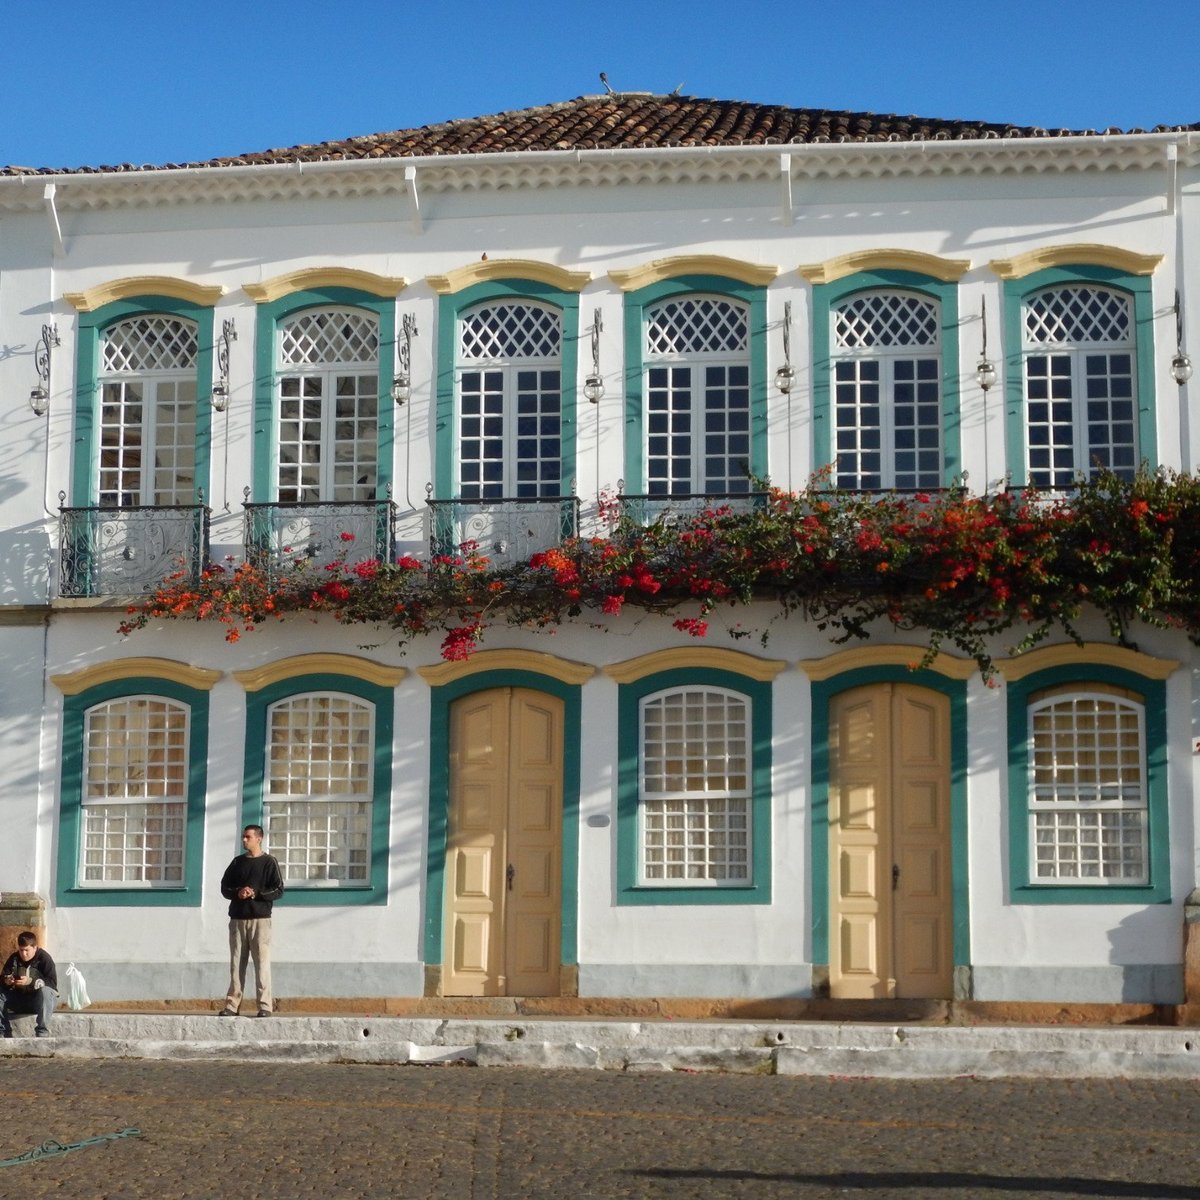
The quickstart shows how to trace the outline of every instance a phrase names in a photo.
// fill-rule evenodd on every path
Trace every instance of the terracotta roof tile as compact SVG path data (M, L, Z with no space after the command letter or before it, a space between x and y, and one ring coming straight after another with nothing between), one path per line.
M14 166L0 168L0 175L157 171L193 167L207 167L531 151L571 151L579 149L612 149L895 141L960 140L1091 135L1091 130L1044 129L1007 124L787 107L767 104L626 92L576 98L570 101L408 129L185 163L80 167L65 171ZM1154 132L1194 130L1200 126L1157 126Z

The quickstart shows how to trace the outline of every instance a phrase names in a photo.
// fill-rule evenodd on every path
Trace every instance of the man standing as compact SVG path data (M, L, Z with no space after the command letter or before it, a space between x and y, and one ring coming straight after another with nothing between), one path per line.
M0 974L0 1034L5 1038L12 1038L10 1015L35 1014L35 1034L38 1038L49 1036L48 1024L57 1003L57 976L55 963L47 952L37 946L36 935L29 930L18 934L16 951L8 957Z
M242 837L244 853L234 858L224 873L221 884L222 895L229 900L230 983L222 1016L237 1016L245 985L248 958L253 958L256 981L257 1017L271 1017L273 1008L270 959L272 903L285 891L282 876L277 860L262 849L263 829L258 824L245 825Z

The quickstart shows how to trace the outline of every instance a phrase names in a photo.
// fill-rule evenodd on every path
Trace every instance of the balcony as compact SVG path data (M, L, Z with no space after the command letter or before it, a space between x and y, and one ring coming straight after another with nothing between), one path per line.
M60 566L59 595L64 598L133 597L153 592L164 577L182 570L197 579L208 559L210 509L202 505L183 506L135 506L119 508L81 507L60 507L59 524Z
M686 493L669 495L649 494L619 494L617 498L620 516L624 519L638 525L662 524L673 525L681 519L690 520L707 511L726 509L736 512L747 512L765 506L769 494L765 491L730 493Z
M351 563L373 558L389 562L393 552L396 516L394 503L390 499L344 502L244 503L244 542L247 559L265 569L272 578L282 574L294 560L304 558L320 567L340 558Z
M477 543L480 552L498 566L507 566L527 559L533 554L559 544L578 533L580 503L576 496L563 497L426 500L431 512L430 548L433 555L455 554L464 541Z

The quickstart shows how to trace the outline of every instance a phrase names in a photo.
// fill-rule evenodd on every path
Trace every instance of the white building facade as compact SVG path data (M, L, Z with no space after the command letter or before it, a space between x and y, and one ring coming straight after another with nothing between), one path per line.
M651 613L591 617L551 631L494 628L470 658L443 662L436 636L399 646L389 633L296 615L227 643L217 623L163 621L123 638L125 607L183 565L328 556L347 533L379 557L430 557L469 537L513 563L568 536L601 534L607 498L649 520L717 498L747 503L764 482L794 490L825 467L842 490L1067 487L1094 466L1197 468L1200 430L1170 363L1192 332L1187 266L1197 226L1200 153L1189 130L1096 136L870 118L824 133L806 111L621 94L377 138L180 168L0 173L0 636L9 670L0 707L0 893L22 898L10 925L37 919L56 958L81 965L94 1000L217 997L225 984L226 908L217 886L245 822L262 822L289 884L275 911L275 989L282 997L468 995L940 998L1181 1004L1185 999L1184 907L1197 882L1195 650L1181 633L1138 627L1134 646L1112 643L1102 622L1001 664L997 687L952 652L915 671L923 643L885 628L847 648L801 618L722 611L702 642ZM737 621L771 630L766 643L722 636ZM976 365L986 351L998 378L983 389Z

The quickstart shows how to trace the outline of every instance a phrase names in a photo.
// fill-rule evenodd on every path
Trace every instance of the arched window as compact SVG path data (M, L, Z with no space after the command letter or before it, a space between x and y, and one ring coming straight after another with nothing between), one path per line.
M1140 885L1149 881L1148 806L1144 707L1139 698L1122 690L1094 684L1082 687L1061 686L1033 696L1028 708L1029 883L1085 885Z
M97 382L100 395L98 505L106 508L192 504L196 496L196 396L197 326L193 322L163 315L143 315L120 321L103 332L100 342L100 369Z
M562 316L556 309L524 299L509 299L482 304L462 314L458 324L459 496L466 500L553 497L562 495Z
M837 487L855 490L894 489L906 491L937 488L942 484L944 455L942 425L940 307L935 301L913 293L877 290L853 295L831 311L833 422L835 477Z
M355 309L320 308L304 310L281 324L278 333L278 501L284 504L311 501L346 502L376 499L378 464L378 400L379 342L378 320L373 314Z
M263 823L268 845L279 862L286 883L366 886L370 881L372 807L374 796L375 706L343 693L314 692L292 695L271 705L268 711Z
M85 888L183 886L189 774L189 706L159 696L137 695L111 700L86 709L83 724L82 828L78 884Z
M1022 309L1025 373L1026 428L1029 482L1039 488L1066 489L1101 469L1109 469L1123 477L1132 477L1139 461L1135 332L1132 300L1122 292L1090 283L1071 283L1044 288L1027 297Z
M683 294L658 302L647 309L644 354L646 369L646 472L648 493L653 496L742 493L750 491L751 432L750 427L750 347L748 309L743 304L721 297Z
M752 769L750 743L751 715L749 697L725 689L696 686L659 692L645 697L640 704L641 765L639 787L641 882L654 885L745 884L751 882L751 841Z

